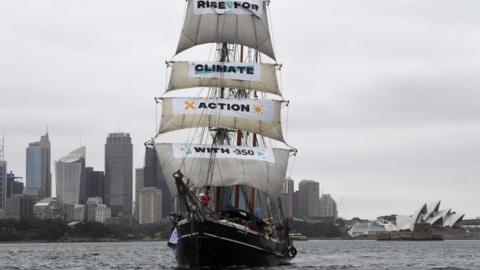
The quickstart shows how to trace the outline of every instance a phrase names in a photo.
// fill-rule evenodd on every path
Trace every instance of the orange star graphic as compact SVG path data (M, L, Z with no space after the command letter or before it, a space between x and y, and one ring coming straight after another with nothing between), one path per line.
M254 113L259 114L263 114L264 110L264 109L261 105L258 105L254 106Z
M185 101L185 108L186 110L191 109L195 109L195 103L196 105L195 101Z

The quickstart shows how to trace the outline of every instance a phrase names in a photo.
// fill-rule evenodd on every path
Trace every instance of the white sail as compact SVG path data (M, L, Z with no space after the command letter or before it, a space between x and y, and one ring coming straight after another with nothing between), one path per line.
M211 1L189 0L184 24L176 54L200 44L211 43L230 43L244 45L256 49L275 60L275 56L270 35L266 9L266 1L260 0L226 1ZM214 8L212 3L216 3Z
M284 141L281 124L281 101L269 100L247 99L191 98L163 98L162 117L159 133L164 133L181 129L203 127L216 127L236 129L259 134L280 141Z
M258 189L265 192L274 199L278 197L284 183L289 160L290 150L281 149L258 148L230 146L215 146L161 143L156 145L157 152L160 166L164 173L172 193L176 194L176 188L173 173L180 169L193 187L215 186L247 185ZM213 172L208 169L213 167Z
M281 96L276 71L276 66L272 64L240 63L231 62L229 63L220 63L212 62L208 63L202 62L172 62L172 70L167 91L198 87L219 87L241 89L249 89L273 94Z

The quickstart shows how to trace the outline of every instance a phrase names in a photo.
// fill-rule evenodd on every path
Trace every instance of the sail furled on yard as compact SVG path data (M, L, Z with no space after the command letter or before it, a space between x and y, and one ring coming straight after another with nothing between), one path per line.
M218 87L240 89L247 89L269 93L281 96L278 82L276 65L270 64L248 63L242 63L230 62L226 63L208 62L188 62L181 61L177 62L172 62L172 69L168 86L167 91L198 87Z
M215 186L218 187L222 186L247 185L258 189L265 192L273 198L277 198L281 191L285 179L288 162L291 151L287 149L273 149L257 147L222 146L178 144L158 143L156 147L160 165L166 177L171 191L176 194L175 181L172 175L180 168L185 177L193 187Z
M188 5L184 24L176 54L200 44L213 43L230 43L244 45L260 51L275 60L275 56L268 24L267 11L267 1L261 0L240 0L236 1L222 0L214 1L188 0Z
M230 128L255 133L280 141L284 142L284 139L281 124L281 105L282 101L258 99L233 99L211 98L163 98L162 107L162 118L159 133L164 133L177 130L202 127L213 128Z

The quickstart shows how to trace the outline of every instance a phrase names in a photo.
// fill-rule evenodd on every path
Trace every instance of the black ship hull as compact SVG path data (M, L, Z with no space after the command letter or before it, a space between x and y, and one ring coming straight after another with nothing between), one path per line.
M239 266L255 267L264 266L275 266L284 264L288 264L291 259L288 241L278 241L234 223L226 221L206 220L202 222L192 221L187 221L179 223L177 227L178 233L178 241L175 249L178 266L182 268L209 268Z

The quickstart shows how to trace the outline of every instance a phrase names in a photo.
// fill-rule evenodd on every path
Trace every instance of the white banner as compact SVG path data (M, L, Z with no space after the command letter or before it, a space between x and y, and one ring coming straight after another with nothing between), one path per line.
M273 162L262 161L261 158L249 160L247 155L240 155L236 156L225 154L217 154L213 167L209 158L201 158L209 155L199 154L200 158L185 158L185 153L189 148L173 150L178 147L168 143L161 143L155 145L160 166L165 176L171 192L175 196L177 191L173 174L180 169L185 176L184 180L188 180L190 185L195 188L207 185L214 187L241 185L247 185L258 189L267 193L271 198L276 200L280 193L284 184L291 150L285 149L267 149L270 151L265 154L273 157ZM243 151L256 150L261 150L256 148L231 147L230 149ZM203 145L202 147L211 147ZM214 150L218 152L221 150Z
M219 0L215 1L201 0L193 0L194 8L194 13L198 15L199 14L213 14L211 13L221 14L249 15L253 14L261 18L263 11L263 0L237 0L239 1L231 0Z
M215 99L193 98L174 98L172 104L172 115L187 115L212 116L233 117L270 122L274 121L274 104L272 100L239 99Z
M275 163L275 158L272 150L267 148L257 148L234 146L213 146L199 145L177 144L172 144L174 158L201 158L206 159L214 157L224 159L231 159L252 160L263 161L271 163Z
M213 78L229 80L256 81L261 81L262 79L261 73L262 69L260 64L252 63L237 63L233 62L231 63L209 62L189 62L189 78Z

